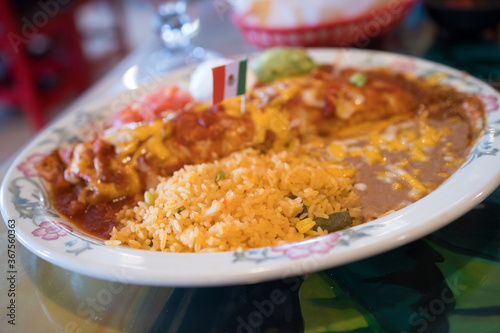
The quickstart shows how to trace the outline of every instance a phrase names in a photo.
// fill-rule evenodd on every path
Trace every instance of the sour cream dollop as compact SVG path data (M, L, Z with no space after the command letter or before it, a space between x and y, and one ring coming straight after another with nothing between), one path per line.
M213 91L213 79L212 68L228 64L235 60L224 58L220 58L216 59L210 59L200 64L192 73L190 77L189 88L189 92L193 98L199 101L204 101L208 102L212 101ZM251 70L247 70L246 83L246 88L247 90L252 88L257 80L255 74Z

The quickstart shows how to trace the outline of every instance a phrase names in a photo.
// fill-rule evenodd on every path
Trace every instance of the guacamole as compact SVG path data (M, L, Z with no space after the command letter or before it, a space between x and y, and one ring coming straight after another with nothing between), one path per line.
M307 74L317 67L317 65L308 54L306 49L300 48L290 48L279 47L275 48L269 49L259 55L251 64L251 68L255 73L259 81L266 83L268 83L280 78L295 75Z

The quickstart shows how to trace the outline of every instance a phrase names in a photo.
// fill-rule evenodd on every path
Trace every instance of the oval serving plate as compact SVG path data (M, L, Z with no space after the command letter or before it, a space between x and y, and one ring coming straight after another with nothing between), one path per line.
M209 286L251 283L301 274L341 265L371 256L405 244L424 236L444 226L471 209L495 189L500 183L500 95L492 88L477 79L457 70L438 64L410 57L381 52L345 49L316 49L308 51L317 62L364 68L385 66L394 71L407 72L423 77L438 75L443 78L440 82L454 86L459 90L477 94L484 102L487 112L487 123L479 133L465 164L436 190L412 205L377 220L321 237L280 246L259 248L251 250L203 254L150 252L122 247L105 246L103 241L84 234L58 214L52 204L48 189L42 178L34 173L33 164L42 156L59 146L81 140L88 140L103 128L111 113L150 89L152 84L88 106L85 110L67 116L45 130L22 151L8 171L1 188L2 213L5 221L15 219L17 239L31 251L40 257L63 268L94 277L127 283L162 286ZM192 67L167 74L165 80L187 84ZM483 127L482 119L478 119L477 127Z

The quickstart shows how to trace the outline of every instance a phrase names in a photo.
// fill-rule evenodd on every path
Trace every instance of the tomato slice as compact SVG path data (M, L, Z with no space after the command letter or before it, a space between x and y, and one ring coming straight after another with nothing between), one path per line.
M161 113L168 110L174 111L179 111L183 109L185 105L194 100L190 95L177 86L164 86L151 93L144 96L140 99L129 104L112 116L112 123L113 127L117 127L129 123L135 122L150 121L160 116Z

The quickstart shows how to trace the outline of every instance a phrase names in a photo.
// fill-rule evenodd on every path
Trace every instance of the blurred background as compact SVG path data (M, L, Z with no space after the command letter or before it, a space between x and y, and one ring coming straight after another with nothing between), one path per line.
M88 88L141 43L151 32L150 24L154 13L147 3L137 0L59 1L7 0L0 0L0 141L0 163L14 152L76 97Z
M0 163L4 161L48 122L59 114L77 97L96 83L133 52L143 52L143 59L158 65L161 61L150 58L152 45L159 50L166 46L182 50L183 60L189 55L195 63L209 56L239 54L279 45L328 46L346 46L362 48L379 49L422 57L450 65L470 72L496 87L500 88L500 0L361 0L350 2L335 0L207 0L0 0L0 143ZM161 72L180 66L171 62L168 68L153 68ZM190 40L195 47L185 48ZM166 55L155 53L159 60Z

